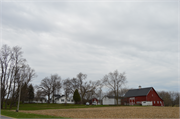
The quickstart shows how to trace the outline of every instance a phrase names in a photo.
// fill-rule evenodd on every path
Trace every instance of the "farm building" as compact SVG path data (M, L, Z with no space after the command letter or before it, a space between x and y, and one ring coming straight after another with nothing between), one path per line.
M97 106L98 102L98 99L97 98L93 98L89 100L90 105L92 105L93 101Z
M104 96L102 100L102 104L105 105L116 105L117 103L115 96ZM119 97L118 102L119 105L121 105L121 97Z
M140 104L145 105L160 106L164 106L164 101L159 96L153 87L141 88L141 86L139 86L139 89L131 89L125 94L123 102L124 105L136 105Z
M74 100L70 98L67 97L67 101L65 95L54 94L54 102L60 104L66 103L70 104L74 104ZM52 100L51 103L53 102Z

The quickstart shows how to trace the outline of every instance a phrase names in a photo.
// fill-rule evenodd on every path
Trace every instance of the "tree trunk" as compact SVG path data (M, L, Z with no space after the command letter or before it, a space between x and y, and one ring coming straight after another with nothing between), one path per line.
M48 105L50 102L50 95L48 93Z
M53 105L54 103L54 91L53 93Z
M5 88L3 88L5 87L1 88L1 97L2 95L1 100L1 108L2 110L4 106L3 106L5 94Z
M3 109L3 103L4 99L2 99L1 102L1 109Z
M5 103L5 109L7 109L7 102L8 98L7 96Z

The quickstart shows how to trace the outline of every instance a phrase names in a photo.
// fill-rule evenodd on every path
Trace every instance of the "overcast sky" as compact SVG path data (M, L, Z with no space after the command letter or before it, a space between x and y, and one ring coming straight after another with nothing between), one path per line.
M22 47L23 55L27 60L28 64L35 70L38 76L32 81L33 85L40 84L41 79L56 73L60 75L62 79L77 77L75 76L81 72L87 74L87 80L97 80L102 79L104 75L117 70L120 72L126 72L127 79L128 83L126 85L127 88L136 88L140 85L143 87L153 87L159 91L163 90L168 91L178 91L178 9L178 1L176 0L163 1L156 2L152 0L131 2L117 1L110 2L106 0L97 2L91 1L86 2L78 1L74 2L70 1L67 2L63 1L35 1L29 0L29 2L25 2L19 1L17 2L3 1L1 5L2 12L1 16L2 22L2 28L1 45L6 44L12 47L17 45Z

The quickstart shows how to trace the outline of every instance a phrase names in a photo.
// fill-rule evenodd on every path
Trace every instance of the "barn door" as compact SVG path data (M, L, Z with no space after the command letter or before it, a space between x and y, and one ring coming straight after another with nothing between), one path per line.
M130 105L134 105L135 103L135 98L133 97L134 98L129 98L129 103Z

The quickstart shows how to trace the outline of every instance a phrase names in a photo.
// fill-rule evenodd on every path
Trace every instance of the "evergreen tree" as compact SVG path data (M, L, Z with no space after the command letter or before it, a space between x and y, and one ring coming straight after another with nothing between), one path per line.
M25 100L26 102L28 99L28 88L27 83L23 83L25 84L22 84L21 91L21 97L20 98L22 99L20 99L22 102L23 104Z
M34 98L34 89L32 85L33 84L30 84L28 89L28 93L29 97L28 95L29 101L32 101Z
M73 98L76 104L80 101L81 101L80 95L77 89L76 89L74 93Z

